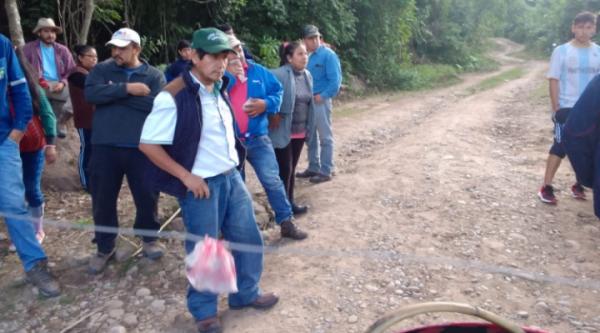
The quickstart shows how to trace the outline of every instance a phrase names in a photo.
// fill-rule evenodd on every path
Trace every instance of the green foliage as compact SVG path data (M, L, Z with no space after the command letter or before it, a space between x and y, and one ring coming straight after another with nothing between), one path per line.
M259 53L258 51L258 56L262 63L264 65L269 68L274 68L279 67L280 63L279 51L280 41L271 37L264 37L257 41Z
M318 26L325 40L340 56L345 77L350 73L366 82L371 89L416 89L454 80L458 72L494 69L498 65L483 55L491 46L486 43L489 37L503 36L528 45L537 54L548 54L552 49L552 45L567 42L570 37L570 25L574 15L583 10L600 11L600 0L323 0L230 0L208 1L186 0L97 0L89 38L90 43L96 45L101 58L109 56L104 44L113 32L127 23L143 37L143 57L153 64L167 64L176 57L176 44L181 39L190 39L194 29L228 22L233 25L236 34L266 67L276 67L279 63L278 48L281 42L299 39L303 25L312 24ZM57 0L26 0L19 3L26 40L36 38L30 33L39 17L48 16L57 18Z

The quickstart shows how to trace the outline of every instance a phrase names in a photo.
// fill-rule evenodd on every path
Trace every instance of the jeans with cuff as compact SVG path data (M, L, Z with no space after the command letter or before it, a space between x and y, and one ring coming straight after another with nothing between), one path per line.
M217 239L220 231L226 241L253 246L258 251L250 252L232 251L236 268L238 292L229 295L228 300L230 306L245 306L255 301L260 294L259 283L263 268L263 255L262 251L263 241L255 219L251 197L238 171L234 169L226 173L205 179L210 192L209 198L195 198L192 192L188 192L186 196L178 198L182 210L183 220L188 234L201 237L208 236ZM218 308L218 295L210 292L196 290L189 286L187 296L188 309L196 320L201 320L216 316ZM194 250L195 242L188 240L185 243L185 249L188 254Z
M334 169L333 155L334 153L334 141L332 127L332 120L331 116L332 108L332 98L326 98L320 103L314 103L314 119L309 127L308 140L308 155L309 163L308 170L322 174L322 175L331 176Z

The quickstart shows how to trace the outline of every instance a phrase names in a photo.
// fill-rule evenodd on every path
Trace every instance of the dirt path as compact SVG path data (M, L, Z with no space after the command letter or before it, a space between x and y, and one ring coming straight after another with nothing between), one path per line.
M265 231L265 239L281 251L266 255L262 286L281 295L281 304L265 314L253 310L231 311L222 306L225 332L361 332L382 315L404 305L436 300L465 302L485 308L519 323L541 327L553 332L600 332L600 297L597 290L535 281L492 272L493 268L506 267L550 276L600 280L599 223L592 213L591 201L578 203L567 195L574 176L566 164L560 170L556 180L559 202L557 208L541 204L535 194L540 184L547 151L551 141L551 127L545 77L546 63L520 62L509 56L518 46L502 40L496 56L503 64L503 71L519 65L526 69L526 75L487 91L471 94L472 88L495 73L468 75L461 84L438 90L376 97L336 107L335 124L337 174L333 181L317 185L299 182L296 201L310 204L309 214L297 222L311 234L304 242L279 242L276 229ZM81 265L92 250L88 234L52 231L46 244L65 285L65 295L56 300L37 300L34 291L18 283L18 263L13 256L2 257L0 292L0 332L58 332L74 320L104 305L97 313L82 321L72 332L104 332L121 324L130 332L193 332L193 324L185 309L185 281L181 268L182 248L179 242L170 241L168 255L156 266L139 259L113 266L102 277L87 278ZM52 197L53 217L83 218L90 201L78 194ZM459 317L431 315L419 317L406 325L441 322ZM81 207L77 216L64 212L64 204ZM433 264L405 260L409 257L442 260ZM475 263L478 268L463 268L465 262ZM250 183L251 191L260 192L254 181Z

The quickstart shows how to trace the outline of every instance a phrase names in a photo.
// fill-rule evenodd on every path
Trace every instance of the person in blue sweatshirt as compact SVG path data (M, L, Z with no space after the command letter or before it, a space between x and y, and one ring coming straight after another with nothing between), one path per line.
M313 92L315 104L315 110L312 124L309 124L308 143L308 150L309 166L305 171L295 174L301 178L308 178L313 183L319 183L331 180L334 170L333 154L334 150L334 141L332 129L332 99L338 95L341 86L342 78L341 65L338 57L333 50L322 44L321 35L317 27L313 25L306 25L303 30L303 40L310 55L307 67L313 78Z
M186 40L179 40L177 47L177 54L178 52L177 60L171 64L166 68L165 73L166 82L168 83L175 79L191 65L191 60L192 50L190 42Z
M0 33L0 163L1 167L0 178L0 216L4 217L8 232L23 266L29 281L38 287L41 294L48 297L59 296L60 288L57 282L48 269L46 255L36 237L32 219L25 204L25 191L22 174L22 163L19 150L19 143L22 139L28 123L32 117L33 111L32 102L27 83L11 43L9 39Z

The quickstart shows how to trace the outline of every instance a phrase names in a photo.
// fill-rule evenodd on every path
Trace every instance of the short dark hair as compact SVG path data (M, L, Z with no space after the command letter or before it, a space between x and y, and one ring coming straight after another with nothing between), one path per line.
M588 23L596 24L597 16L597 15L593 13L588 11L583 11L585 12L581 12L576 15L573 21L573 25L577 25L581 24Z
M228 23L223 23L218 25L217 24L216 28L226 33L226 32L234 30L233 29L233 27Z
M201 48L196 48L195 50L197 53L200 60L202 60L205 55L209 53L207 52Z
M96 48L92 47L94 46L87 45L83 45L79 44L74 46L74 51L77 56L82 56L89 51Z
M190 48L191 46L191 45L190 41L186 40L180 40L177 45L177 51L179 51L186 48Z

